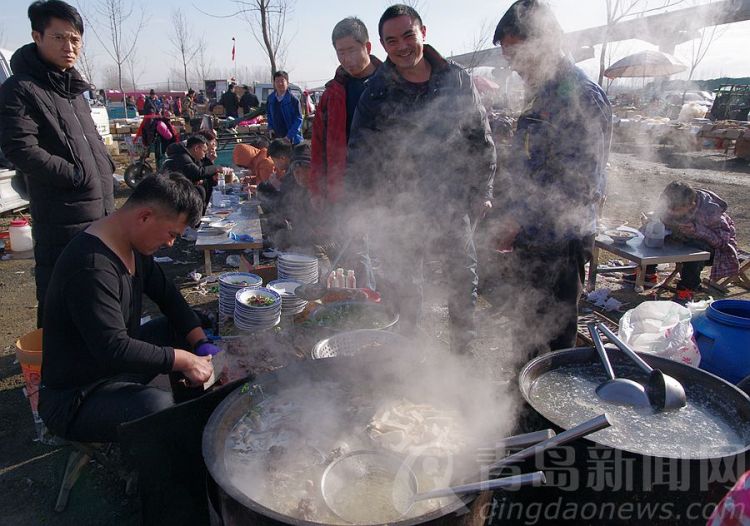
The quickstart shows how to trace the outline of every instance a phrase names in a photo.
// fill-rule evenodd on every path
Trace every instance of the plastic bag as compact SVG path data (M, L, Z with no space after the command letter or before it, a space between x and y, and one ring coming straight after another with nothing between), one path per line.
M688 309L674 302L668 301L647 301L637 307L626 312L620 320L618 334L623 341L639 352L644 352L696 367L700 364L700 353L693 337L693 329L690 322L691 315Z

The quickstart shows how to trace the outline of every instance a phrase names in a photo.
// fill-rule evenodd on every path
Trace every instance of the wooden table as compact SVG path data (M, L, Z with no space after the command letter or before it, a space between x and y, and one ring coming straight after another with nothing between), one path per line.
M258 201L254 199L249 201L242 203L227 216L226 221L236 222L231 231L238 235L246 234L252 236L252 241L242 241L231 239L228 233L216 234L198 231L195 249L204 251L205 271L207 276L212 273L211 250L238 250L253 249L253 264L257 266L259 262L259 254L263 247L262 233L258 210ZM209 208L208 215L217 210Z
M594 290L598 268L598 258L599 250L606 250L638 265L635 286L636 292L643 292L647 265L654 265L666 263L680 264L685 262L706 261L710 259L710 252L681 243L672 241L668 237L662 248L650 248L645 246L642 237L633 239L624 244L616 244L607 236L600 235L596 238L592 255L592 261L589 268L588 285L589 290ZM676 273L675 271L661 286L666 286Z

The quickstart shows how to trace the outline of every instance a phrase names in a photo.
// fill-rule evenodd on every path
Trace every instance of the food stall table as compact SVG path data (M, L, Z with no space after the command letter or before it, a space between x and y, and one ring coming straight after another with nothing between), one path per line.
M644 288L644 282L647 266L668 263L678 264L695 261L706 261L710 259L710 253L692 246L667 239L663 247L659 248L646 247L642 237L635 238L624 244L617 244L607 236L599 235L595 240L591 263L589 268L588 283L588 290L594 290L598 268L598 256L599 250L606 250L638 265L635 287L636 292L642 292ZM675 272L659 286L665 286L674 278Z
M226 233L203 232L199 229L196 241L195 249L204 251L205 271L208 276L212 273L211 250L242 250L249 249L253 250L253 262L256 267L259 263L259 254L263 247L261 224L258 211L258 202L254 199L238 205L225 219L235 223L231 231ZM230 233L252 236L252 240L242 240L230 238ZM214 210L209 207L209 214Z

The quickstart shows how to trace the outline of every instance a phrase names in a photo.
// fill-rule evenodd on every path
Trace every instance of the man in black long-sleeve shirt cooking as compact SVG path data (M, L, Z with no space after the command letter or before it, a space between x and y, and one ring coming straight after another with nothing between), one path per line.
M219 350L209 343L198 318L152 256L162 246L171 246L188 224L194 224L201 212L202 203L191 182L178 174L147 177L140 183L124 206L112 215L98 220L70 242L56 264L48 291L44 322L42 381L39 411L47 426L57 435L77 441L94 442L117 441L117 425L169 407L173 404L171 393L146 384L159 373L181 372L191 384L200 385L211 376L211 356ZM165 317L140 326L143 293L158 305Z

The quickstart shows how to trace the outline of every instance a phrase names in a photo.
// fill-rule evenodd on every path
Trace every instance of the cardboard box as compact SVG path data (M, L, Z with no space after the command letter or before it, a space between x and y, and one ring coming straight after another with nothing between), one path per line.
M248 272L256 274L262 278L264 284L277 279L277 268L275 263L265 264L261 264L256 267L250 262L244 254L240 258L240 264L239 268L241 272Z

